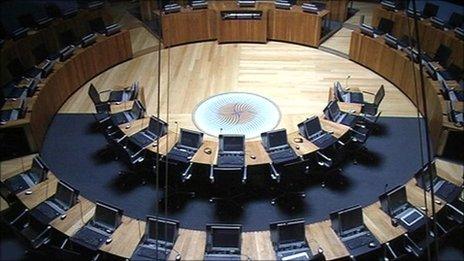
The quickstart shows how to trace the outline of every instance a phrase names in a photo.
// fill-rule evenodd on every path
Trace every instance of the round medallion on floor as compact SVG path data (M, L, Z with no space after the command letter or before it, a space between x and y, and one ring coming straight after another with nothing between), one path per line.
M198 129L209 135L217 137L220 134L243 134L247 139L257 137L263 132L269 131L275 128L278 124L280 120L280 111L275 103L264 97L256 94L240 92L230 92L212 96L198 105L193 114L193 121Z

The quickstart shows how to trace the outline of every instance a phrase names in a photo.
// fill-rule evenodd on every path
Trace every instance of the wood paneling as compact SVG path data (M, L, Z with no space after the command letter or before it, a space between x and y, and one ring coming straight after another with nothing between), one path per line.
M326 7L330 12L329 16L331 20L340 21L338 22L343 22L346 20L347 16L348 8L348 4L349 0L328 0L327 3Z
M225 20L221 19L220 12L217 14L218 18L218 43L235 42L259 42L263 43L267 42L267 12L263 12L261 19L257 20Z
M323 11L318 14L314 14L303 12L300 7L294 6L292 10L270 9L269 11L268 26L268 38L274 40L286 41L315 47L319 46L321 37L322 19L330 12L326 11Z
M130 35L128 31L122 31L121 33L105 38L100 38L97 43L85 49L81 49L77 50L75 55L68 60L57 66L55 71L48 76L33 108L30 123L33 136L37 145L40 147L49 125L54 115L68 98L88 80L107 69L132 57L132 50L130 44Z
M427 108L424 107L422 97L422 88L420 88L420 78L419 65L411 62L405 53L391 48L387 46L382 38L373 38L363 35L358 30L352 31L352 41L350 45L350 59L363 65L382 75L396 85L416 106L424 116L427 111L427 125L430 132L430 138L435 152L437 151L443 123L441 106L440 101L434 86L437 83L424 74L424 84L425 96L427 103Z

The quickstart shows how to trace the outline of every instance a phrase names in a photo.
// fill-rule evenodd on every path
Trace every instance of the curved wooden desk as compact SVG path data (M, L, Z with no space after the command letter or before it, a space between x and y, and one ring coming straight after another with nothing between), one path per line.
M418 21L419 38L421 45L421 49L427 53L433 55L441 43L447 46L452 50L452 52L448 62L458 65L460 68L464 68L464 41L456 37L453 31L447 31L434 27L431 23L429 19ZM372 20L372 25L377 26L381 18L391 19L394 23L392 34L396 37L401 37L404 35L414 35L414 30L415 26L414 19L408 17L405 11L399 11L397 12L386 10L379 5L375 8Z
M290 42L304 45L316 47L321 44L321 34L323 21L330 12L327 9L315 14L303 12L300 6L293 6L291 10L287 10L275 9L273 3L260 2L253 8L239 8L235 2L231 1L218 1L208 3L208 9L196 10L189 8L182 8L180 12L169 14L163 14L158 11L153 11L154 16L161 16L161 20L164 46L168 47L197 41L216 40L220 43L233 42L257 42L264 43L270 40L274 40ZM258 20L223 20L221 17L221 11L262 11L262 17Z
M433 147L435 153L440 145L440 138L442 130L443 117L441 106L441 101L442 97L437 94L437 90L439 90L439 83L424 74L425 94L427 102L425 108L422 99L422 89L420 85L419 64L413 64L407 55L403 52L389 47L384 41L383 37L373 38L361 34L358 29L352 32L349 55L350 59L363 65L374 71L390 81L402 91L413 103L424 116L427 110L427 126L430 132L430 137Z
M30 126L35 143L40 148L49 125L58 110L70 96L86 82L107 69L132 57L132 52L129 32L124 30L117 34L107 37L99 37L96 43L91 46L84 49L77 49L74 55L66 61L55 65L54 72L46 78L40 90L30 116Z
M130 258L144 233L145 221L124 216L121 224L112 235L112 242L99 248L103 253L122 258ZM322 248L327 261L347 257L349 252L332 229L328 220L318 222L305 225L307 240L312 251L317 253L318 248ZM365 224L379 241L382 245L402 235L407 231L401 226L392 226L390 217L380 209L380 202L376 202L363 208L363 216ZM67 211L65 219L57 218L49 223L53 228L67 236L72 236L90 220L95 212L95 204L79 195L79 202ZM275 260L275 255L270 238L270 231L242 232L242 253L250 257L254 260ZM174 247L181 255L183 260L203 260L207 232L187 229L180 229L179 236L176 241ZM43 182L30 189L32 193L28 195L24 192L18 193L17 197L27 208L31 209L55 194L58 180L51 172L49 178ZM440 160L436 160L437 175L459 186L463 185L462 172L464 166ZM34 154L0 163L2 177L4 181L3 173L8 173L8 176L14 176L30 168ZM408 200L411 204L420 209L424 208L424 191L415 184L415 179L413 178L407 182L406 187ZM434 203L437 213L443 208L445 201L436 197L439 203ZM429 193L426 194L429 210L431 207L431 198ZM170 260L174 259L176 254L172 251Z

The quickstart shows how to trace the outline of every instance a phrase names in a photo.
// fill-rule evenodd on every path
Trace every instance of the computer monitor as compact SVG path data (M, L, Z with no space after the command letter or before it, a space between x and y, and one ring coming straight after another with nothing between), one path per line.
M300 134L304 136L305 138L309 139L309 137L323 129L322 128L319 119L317 116L312 116L314 117L309 118L303 122L299 124L302 128L300 130Z
M35 157L33 160L31 168L29 172L30 173L33 175L36 182L41 182L45 180L47 178L48 168L45 164L40 157Z
M160 119L153 116L151 117L150 118L150 123L149 121L148 131L153 134L157 136L158 138L162 136L166 133L166 129L167 125L165 122Z
M420 187L429 191L431 187L430 185L430 181L432 181L432 187L434 181L437 177L436 170L435 162L430 162L432 163L427 164L415 174L416 184Z
M452 51L448 46L441 44L440 45L436 51L434 58L434 60L440 63L441 65L446 67L447 62L452 52Z
M196 131L184 129L181 128L180 133L180 137L179 141L180 145L195 149L199 148L202 144L203 138L203 133L198 132Z
M240 248L241 244L241 226L223 226L215 225L210 227L212 248Z
M273 148L286 145L288 144L287 138L287 134L286 129L278 129L280 130L276 130L268 132L267 135L268 148Z
M98 17L88 21L88 24L90 28L93 32L102 32L104 31L106 26L105 25L104 21L103 21L102 17Z
M391 33L392 29L393 29L394 23L392 20L384 18L381 18L378 25L378 30L382 31L384 33Z
M305 222L302 218L301 220L289 221L284 222L277 224L277 237L278 235L277 242L279 244L285 244L297 242L305 241L305 227L304 229Z
M220 151L227 151L242 152L244 151L245 141L245 136L243 135L221 135L219 136L220 144Z
M387 192L382 196L381 196L380 200L382 205L382 209L390 215L393 215L394 211L408 202L407 200L406 189L404 185L402 186L398 186Z
M149 216L147 219L147 226L146 228L147 238L151 240L157 240L166 242L174 244L178 234L179 225L178 221L159 218Z
M332 118L331 120L337 120L338 115L339 117L340 109L338 105L337 102L333 101L331 101L328 106L328 109L330 114Z
M48 56L48 52L44 43L41 43L39 44L33 48L32 53L35 59L39 62L44 61Z
M59 35L60 42L62 47L69 46L67 45L75 44L77 41L74 33L72 29L68 29L68 30L61 32Z
M427 18L432 17L437 15L439 8L439 6L431 3L427 2L424 7L423 11L422 12L422 16L423 18Z
M68 184L60 180L57 186L57 190L54 197L57 200L66 208L66 210L70 208L74 205L76 204L79 193L79 190L77 190L72 187Z
M131 114L137 119L142 117L145 111L145 108L142 103L138 100L136 100L133 104L133 105L131 109Z
M358 205L338 212L339 222L339 232L342 236L345 233L361 227L363 227L363 222L362 207Z
M123 211L117 208L101 202L96 202L96 208L94 218L93 216L93 221L98 224L103 226L108 229L113 231L119 226L123 212Z
M453 12L450 17L448 21L448 24L451 28L460 27L462 26L464 21L464 17L463 15L456 12Z

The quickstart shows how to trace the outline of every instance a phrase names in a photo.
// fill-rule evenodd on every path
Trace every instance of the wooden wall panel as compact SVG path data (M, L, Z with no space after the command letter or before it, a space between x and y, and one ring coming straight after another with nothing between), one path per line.
M425 96L427 104L427 111L424 109L420 76L420 69L418 64L412 63L408 57L402 52L391 48L385 44L383 39L379 38L372 38L361 34L358 29L352 32L349 55L351 60L360 63L388 79L400 89L416 106L424 116L426 111L427 113L427 126L430 132L430 139L432 143L434 152L437 150L441 133L443 121L441 104L435 88L436 81L424 75L424 82Z
M263 12L263 14L260 20L222 20L219 13L217 14L218 18L218 43L233 42L259 42L263 43L267 42L267 12Z
M75 55L63 63L57 65L57 69L47 78L38 96L32 111L30 124L33 136L37 145L40 149L48 127L54 116L65 101L79 88L86 82L98 74L115 65L131 58L132 54L130 43L130 36L129 32L124 30L120 33L103 39L99 39L97 43L85 49L78 50Z

